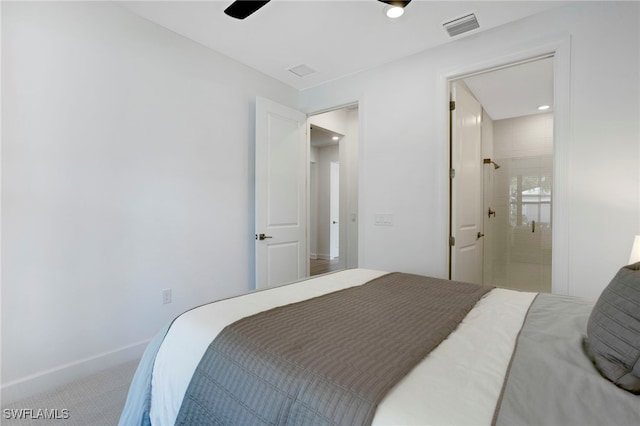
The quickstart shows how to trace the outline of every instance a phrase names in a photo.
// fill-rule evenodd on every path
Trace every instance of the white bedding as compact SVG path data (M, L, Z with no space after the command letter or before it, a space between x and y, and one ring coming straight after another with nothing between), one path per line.
M498 289L494 289L482 298L454 332L390 391L377 409L373 424L379 425L388 424L458 424L490 424L518 333L535 294ZM187 312L174 321L157 354L153 370L150 417L153 425L174 424L192 374L209 344L223 328L241 318L266 310L365 283L386 273L382 271L353 269L311 279L206 305Z

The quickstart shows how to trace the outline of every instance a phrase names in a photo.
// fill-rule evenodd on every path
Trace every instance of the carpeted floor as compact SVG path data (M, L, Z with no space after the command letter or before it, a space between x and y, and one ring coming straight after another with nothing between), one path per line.
M125 402L130 383L139 361L134 361L105 370L94 375L58 388L11 404L3 405L0 421L3 426L43 426L47 425L58 426L108 426L117 425L123 407ZM49 420L37 418L38 410L55 410L53 416L57 415L58 419ZM10 417L22 414L23 419L14 419Z

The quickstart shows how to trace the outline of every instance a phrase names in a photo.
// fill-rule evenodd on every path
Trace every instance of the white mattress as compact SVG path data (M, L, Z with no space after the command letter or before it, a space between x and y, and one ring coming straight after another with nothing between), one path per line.
M482 298L453 333L394 387L378 407L373 423L377 425L394 424L445 424L468 425L490 424L517 336L529 306L536 294L494 289ZM223 328L241 318L276 307L296 302L346 288L363 284L386 273L380 270L352 269L209 304L185 313L174 321L157 354L153 372L150 416L153 425L174 424L190 379L207 347Z

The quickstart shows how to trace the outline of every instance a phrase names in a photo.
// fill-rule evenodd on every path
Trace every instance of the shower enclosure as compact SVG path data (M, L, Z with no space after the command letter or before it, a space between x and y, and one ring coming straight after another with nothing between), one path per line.
M485 234L483 280L486 284L526 291L551 292L551 287L553 175L553 114L542 114L535 116L522 117L494 122L493 158L485 158L483 166L484 182Z
M492 200L487 208L487 215L490 231L493 236L491 244L485 245L485 250L491 250L485 256L485 261L491 263L484 268L490 275L486 281L496 286L528 291L551 292L552 181L552 156L538 156L496 160L501 166L492 170Z

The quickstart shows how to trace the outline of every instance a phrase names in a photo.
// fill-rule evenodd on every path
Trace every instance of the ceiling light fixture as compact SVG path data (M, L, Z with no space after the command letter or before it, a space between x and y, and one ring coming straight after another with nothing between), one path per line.
M386 12L386 16L393 19L401 17L404 13L404 9L402 7L394 6L387 6Z
M411 0L406 1L390 0L378 0L388 5L385 10L386 16L393 19L397 18L403 15L405 7L409 4Z
M332 140L337 141L339 140L339 136L334 136L333 135Z
M538 110L543 111L550 109L550 105L540 105L539 107L538 105Z

